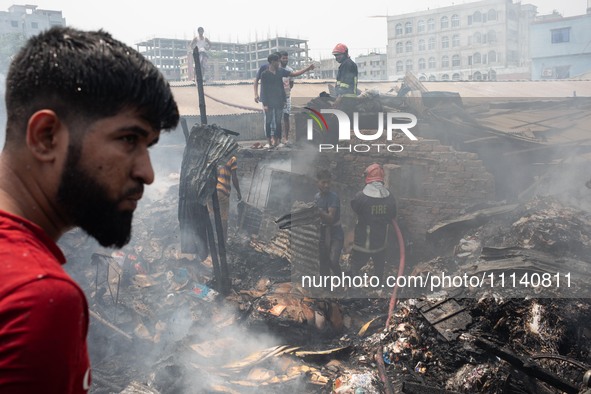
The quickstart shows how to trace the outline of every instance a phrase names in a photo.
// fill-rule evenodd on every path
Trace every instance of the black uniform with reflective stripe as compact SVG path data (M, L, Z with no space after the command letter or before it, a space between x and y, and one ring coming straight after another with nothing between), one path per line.
M358 68L355 62L349 57L341 63L339 67L337 75L336 90L336 96L348 95L357 96L357 88Z
M396 203L392 194L386 197L379 198L366 196L363 192L358 192L353 200L351 200L351 207L356 214L358 219L355 228L354 249L364 252L369 253L375 252L383 249L386 245L389 225L396 216Z

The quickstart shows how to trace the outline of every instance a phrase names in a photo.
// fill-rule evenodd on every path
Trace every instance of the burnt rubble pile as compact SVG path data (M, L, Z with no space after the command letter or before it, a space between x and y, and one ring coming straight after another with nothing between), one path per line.
M173 186L159 201L145 201L135 218L133 242L121 251L104 250L79 231L69 232L60 243L70 263L68 267L86 292L91 312L89 343L93 366L93 393L250 393L302 392L333 393L431 392L536 393L582 392L584 375L591 365L591 334L586 323L591 319L591 304L583 288L572 289L552 287L524 292L489 287L482 291L466 288L438 286L429 294L414 294L408 289L399 289L400 300L387 327L388 299L313 298L292 281L288 230L280 230L270 242L247 238L231 229L227 248L232 288L226 298L216 292L210 264L181 253L176 207L179 186ZM505 272L506 277L513 272L564 273L568 270L575 285L589 270L586 258L590 253L591 215L550 198L537 198L526 203L485 210L439 226L430 236L445 241L440 256L407 268L406 275L426 276L428 272L455 275Z

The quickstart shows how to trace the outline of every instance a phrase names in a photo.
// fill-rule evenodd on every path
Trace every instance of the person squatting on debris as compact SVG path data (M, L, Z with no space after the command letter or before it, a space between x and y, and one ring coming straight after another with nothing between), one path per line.
M237 173L237 158L233 155L225 164L218 166L217 173L217 180L216 189L220 210L220 214L222 222L224 238L224 243L226 243L228 236L227 227L228 229L228 222L230 201L231 187L233 183L237 196L237 200L239 203L242 199ZM213 212L213 207L211 204L211 200L208 200L208 206L209 212Z
M340 42L335 47L332 52L336 61L340 64L337 73L335 91L337 98L337 103L340 102L340 97L356 97L358 94L357 84L358 78L358 68L355 62L351 58L348 53L348 47Z
M0 390L3 394L56 393L87 393L91 379L86 339L89 321L88 305L82 290L64 270L65 257L55 242L67 231L78 225L103 246L123 247L130 239L133 213L143 193L144 185L155 181L148 148L157 143L162 129L175 129L179 119L178 109L169 86L156 67L137 52L102 30L90 32L61 27L54 27L28 40L12 62L6 80L7 127L5 144L0 159Z
M198 36L194 37L190 44L190 46L193 51L193 57L195 62L197 62L197 57L195 53L195 49L197 48L199 55L199 59L202 76L204 80L206 71L208 57L208 53L207 51L211 48L211 44L208 38L204 36L204 27L198 27ZM197 78L197 76L194 77Z
M266 137L268 142L264 147L268 149L281 145L283 111L286 100L286 96L282 78L297 77L315 68L313 63L305 68L298 71L289 71L280 67L280 57L278 53L274 53L268 56L268 66L266 70L259 69L260 77L255 78L255 102L261 101L263 104ZM258 91L258 82L259 78L261 83L261 93L259 98Z
M365 186L351 201L351 206L357 217L357 222L354 231L354 243L350 257L351 275L358 275L363 267L371 258L373 262L374 274L382 280L384 275L386 256L386 249L392 221L396 216L396 203L393 196L384 184L384 171L381 165L375 163L367 167L364 173L365 181Z
M330 190L331 184L331 175L329 171L324 169L318 171L316 176L317 186L319 191L315 196L315 202L318 208L321 222L320 227L319 256L319 272L321 276L333 274L339 276L342 272L340 265L340 259L342 250L344 243L344 233L340 221L340 200L337 194Z

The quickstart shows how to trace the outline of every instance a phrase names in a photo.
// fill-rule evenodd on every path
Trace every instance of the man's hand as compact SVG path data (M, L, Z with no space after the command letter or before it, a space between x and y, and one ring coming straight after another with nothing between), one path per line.
M260 98L259 95L255 95L254 100L257 104L258 103L260 102Z

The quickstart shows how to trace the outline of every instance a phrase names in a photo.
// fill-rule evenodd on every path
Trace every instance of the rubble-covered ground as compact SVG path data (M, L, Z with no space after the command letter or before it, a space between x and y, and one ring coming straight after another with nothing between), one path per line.
M234 232L231 220L228 259L232 281L231 293L223 297L213 289L211 262L200 262L180 251L177 214L178 185L159 196L143 202L136 214L132 243L120 252L102 249L79 230L68 233L60 242L69 260L68 269L86 291L91 311L90 347L93 369L93 393L400 393L544 393L577 392L583 389L583 376L591 367L591 330L591 305L583 282L591 249L591 215L550 198L532 199L503 214L438 231L442 255L406 268L406 273L420 276L441 271L453 275L488 272L511 274L511 262L520 274L531 272L565 275L571 268L575 290L553 285L519 292L492 287L480 292L470 288L442 287L422 296L400 288L399 302L386 329L389 298L362 299L312 298L290 280L291 264L280 249Z

